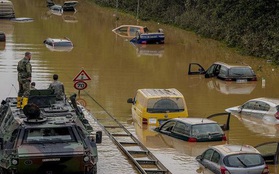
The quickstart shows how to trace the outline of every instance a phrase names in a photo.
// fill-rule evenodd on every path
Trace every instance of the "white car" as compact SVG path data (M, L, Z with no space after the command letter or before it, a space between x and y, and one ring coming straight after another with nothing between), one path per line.
M242 105L237 106L225 109L227 113L228 112L238 117L241 117L242 119L254 121L259 123L270 124L274 125L279 124L279 99L273 98L269 98L261 97L263 98L258 98L252 99L246 102Z
M68 52L72 50L73 48L73 44L71 40L67 38L62 39L60 38L57 39L53 38L48 38L43 42L49 50L54 51L66 51Z

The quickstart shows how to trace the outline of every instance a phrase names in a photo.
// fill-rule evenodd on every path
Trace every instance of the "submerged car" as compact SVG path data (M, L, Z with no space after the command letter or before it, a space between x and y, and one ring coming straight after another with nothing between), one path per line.
M117 27L112 30L113 32L121 37L132 38L136 36L137 32L144 33L144 30L146 30L144 26L134 25L122 25Z
M267 165L264 160L264 159L259 151L253 147L249 145L234 145L227 144L223 145L219 145L210 147L206 150L200 155L195 158L199 162L201 170L205 173L220 174L269 174L269 170Z
M196 63L191 63L189 64L188 75L203 74L204 74L205 78L217 77L219 79L227 81L235 81L239 83L241 83L249 81L257 81L257 77L253 70L250 66L246 65L241 65L229 64L222 62L214 62L206 71L200 64Z
M46 46L46 47L52 51L71 51L73 48L73 44L71 40L67 38L63 39L52 38L48 38L43 42Z
M263 98L258 98L252 99L248 101L241 105L225 109L225 110L233 115L235 115L244 119L248 119L254 122L255 121L260 123L258 124L271 124L276 125L274 124L279 124L279 99L275 98L271 98L261 97Z
M203 118L175 118L169 120L165 122L160 126L156 128L155 127L155 131L168 135L172 137L191 142L200 142L215 141L219 141L226 140L226 136L221 127L217 122L209 119Z
M75 7L78 3L78 1L65 1L63 5L59 5L54 3L53 0L47 0L47 7L48 7L52 10L59 11L63 13L63 11L76 11Z
M186 104L184 97L181 92L174 88L168 89L138 89L134 98L129 98L126 102L132 104L131 110L132 112L132 119L140 125L146 124L149 125L158 126L168 119L175 118L179 118L188 117L188 112Z

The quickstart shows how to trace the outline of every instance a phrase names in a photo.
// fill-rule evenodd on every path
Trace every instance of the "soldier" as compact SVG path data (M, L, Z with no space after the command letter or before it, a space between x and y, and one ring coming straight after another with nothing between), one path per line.
M32 57L30 52L26 52L25 55L25 57L19 61L17 66L18 76L19 87L18 98L18 107L21 107L21 102L25 99L27 104L27 97L29 96L30 92L30 84L32 75L32 67L30 63L31 57Z
M49 85L49 89L55 90L54 91L55 96L56 94L56 99L59 100L63 100L65 96L64 91L64 87L63 82L62 84L59 80L58 82L58 76L59 75L55 74L53 76L53 82Z

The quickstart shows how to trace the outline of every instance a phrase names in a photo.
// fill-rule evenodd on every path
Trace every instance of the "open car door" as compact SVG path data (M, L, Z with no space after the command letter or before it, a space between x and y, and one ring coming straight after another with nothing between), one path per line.
M223 117L222 120L223 121L226 123L220 123L220 121L216 120L214 121L217 121L222 129L224 130L222 131L226 131L230 129L230 120L231 114L227 112L223 112L225 113L219 113L213 114L205 118L214 120L211 118L218 117Z
M189 66L188 71L188 75L194 75L201 74L205 74L206 71L205 70L200 64L196 63L190 63Z
M278 164L279 148L279 141L271 141L273 142L268 142L257 145L255 147L262 155L264 159L267 164Z

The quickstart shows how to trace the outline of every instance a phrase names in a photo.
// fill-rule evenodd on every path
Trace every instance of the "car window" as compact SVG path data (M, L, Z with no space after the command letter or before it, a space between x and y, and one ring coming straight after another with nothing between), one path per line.
M212 156L211 161L215 163L219 163L220 157L221 157L219 153L216 151L214 151Z
M186 126L184 123L179 122L178 121L173 129L173 132L180 134L185 134Z
M184 100L181 98L176 98L174 99L149 99L147 105L147 112L152 113L157 113L174 112L179 112L184 111Z
M224 66L221 66L220 70L219 71L219 76L227 76L228 74L228 68Z
M255 107L256 103L256 101L250 101L246 103L241 107L244 109L252 109L252 111Z
M229 167L250 167L262 165L264 164L264 161L261 155L259 154L237 154L235 155L231 155L224 158L224 164Z
M53 45L56 46L72 46L72 43L70 42L57 42Z
M161 126L160 131L166 131L170 132L173 128L176 122L177 121L169 121L167 122Z
M206 74L208 74L210 77L214 76L214 72L217 66L218 65L214 64L212 65L207 69Z
M231 68L229 71L229 76L250 76L254 75L253 71L249 68L247 67L233 67L235 68Z
M198 135L202 135L212 133L220 133L222 134L223 132L221 128L217 123L212 123L214 124L203 124L193 125L192 128L192 135L193 137L197 137Z
M214 150L213 149L210 149L206 150L203 154L203 159L210 160L214 152Z
M257 104L258 108L257 110L266 111L268 111L270 108L269 104L268 104L264 102L259 102L257 103L258 105Z

